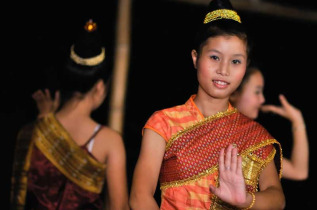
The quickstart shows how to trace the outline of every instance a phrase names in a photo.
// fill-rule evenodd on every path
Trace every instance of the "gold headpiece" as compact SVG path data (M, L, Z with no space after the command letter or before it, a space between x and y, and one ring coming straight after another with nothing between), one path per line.
M89 32L95 31L97 28L97 24L94 22L93 21L91 18L88 22L87 20L85 27L84 25L85 30L87 30Z
M105 58L105 49L103 46L101 49L101 53L98 55L91 57L87 58L83 58L78 55L74 50L74 45L71 46L70 56L73 61L78 64L86 66L94 66L100 64ZM91 32L95 31L97 28L97 24L91 19L88 21L87 21L84 27L85 30L90 33Z
M205 17L204 22L204 24L206 24L212 21L214 21L220 19L230 19L238 22L241 23L241 20L239 15L235 11L227 9L219 9L208 13Z
M73 61L78 64L86 66L94 66L100 64L105 58L105 49L103 46L101 49L101 53L98 55L93 57L87 58L83 58L76 54L74 50L74 45L72 45L71 48L70 56Z

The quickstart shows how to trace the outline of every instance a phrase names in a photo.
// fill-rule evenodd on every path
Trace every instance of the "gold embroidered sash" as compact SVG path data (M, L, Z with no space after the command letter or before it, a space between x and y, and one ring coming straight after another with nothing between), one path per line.
M16 143L14 161L11 180L11 196L10 194L11 209L18 210L23 210L24 208L26 196L27 188L27 173L29 169L33 145L32 136L34 125L35 124L31 123L22 128L18 133Z
M278 164L280 179L281 175L282 150L280 144L259 124L251 120L240 113L235 108L209 117L184 130L183 130L171 137L167 144L165 153L161 169L160 177L161 189L166 189L171 187L175 187L193 183L202 177L212 174L218 171L218 163L219 153L221 149L226 147L230 144L236 144L239 152L243 159L243 171L248 191L253 191L257 190L258 178L262 169L275 157L277 147L279 153Z
M84 150L77 145L72 139L68 133L56 119L54 115L51 114L35 123L31 123L20 130L17 137L14 162L12 175L11 196L11 209L24 209L27 189L27 175L30 165L33 146L37 146L42 153L57 167L66 177L84 189L96 193L100 193L102 190L105 178L105 171L106 165L99 162L93 158Z
M72 139L68 133L56 119L53 114L52 114L38 122L34 130L33 137L35 144L38 148L51 162L54 165L69 179L84 189L97 193L101 193L105 178L105 170L106 166L90 156L87 152L78 146Z

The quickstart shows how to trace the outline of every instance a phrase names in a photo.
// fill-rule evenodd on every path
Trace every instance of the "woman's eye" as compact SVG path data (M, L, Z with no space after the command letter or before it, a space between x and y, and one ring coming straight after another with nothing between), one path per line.
M211 58L215 60L219 60L219 57L214 55L209 57L211 57Z
M255 91L255 94L258 95L262 95L263 93L263 91L262 90L259 90Z
M241 61L239 60L233 60L232 63L235 64L241 64Z

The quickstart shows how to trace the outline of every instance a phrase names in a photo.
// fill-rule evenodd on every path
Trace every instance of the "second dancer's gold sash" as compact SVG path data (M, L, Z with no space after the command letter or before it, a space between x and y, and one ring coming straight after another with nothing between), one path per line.
M34 128L33 139L36 146L51 162L54 165L69 179L84 189L92 192L101 193L105 178L105 171L106 165L99 162L88 154L86 151L81 148L74 142L69 134L56 119L54 115L50 114L38 122Z

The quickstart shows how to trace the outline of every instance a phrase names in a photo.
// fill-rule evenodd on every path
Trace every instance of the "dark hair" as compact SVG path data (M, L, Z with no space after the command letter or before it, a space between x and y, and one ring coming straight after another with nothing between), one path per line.
M219 19L215 18L217 19L212 20L207 23L201 23L201 24L197 32L194 40L194 44L193 48L197 51L198 57L200 54L203 46L205 45L208 38L220 36L236 36L245 42L247 47L247 52L248 58L250 53L250 46L248 38L247 31L243 24L235 20L228 18ZM234 11L234 10L229 0L212 0L209 5L207 9L206 14L218 10L230 10Z
M226 35L231 36L236 36L238 37L246 43L247 49L247 55L249 55L250 51L250 47L246 30L242 24L233 20L227 19L222 19L214 21L213 21L207 24L202 25L196 35L194 42L194 48L197 52L199 57L202 48L205 44L208 38Z
M258 72L262 73L260 69L256 66L250 66L248 67L247 68L245 74L240 84L236 90L234 91L237 92L241 92L241 91L244 86L249 80L252 75L257 72Z
M98 29L97 25L91 18L80 31L79 35L73 44L69 48L66 58L62 66L60 77L60 87L59 87L61 94L61 104L63 104L77 93L84 95L95 85L98 80L103 80L107 85L111 75L110 69L108 66L108 62L106 62L106 52L105 47L103 47L102 39Z
M60 84L61 100L61 104L63 104L77 93L85 94L95 85L98 80L103 80L105 84L108 84L110 79L111 75L110 69L107 67L107 63L105 61L98 65L94 66L86 66L80 65L76 63L70 59L65 60L65 66L62 71L61 76Z

